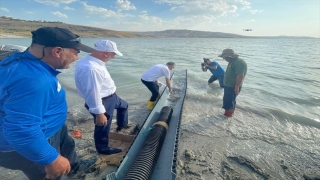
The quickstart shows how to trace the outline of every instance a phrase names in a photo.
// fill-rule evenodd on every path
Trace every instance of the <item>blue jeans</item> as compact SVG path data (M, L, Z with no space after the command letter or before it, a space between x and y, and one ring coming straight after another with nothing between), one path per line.
M157 83L155 81L151 82L145 81L141 79L141 82L151 91L152 95L150 99L150 101L154 102L160 94L159 93L159 87Z
M231 110L235 108L236 102L236 98L237 96L234 91L234 87L228 87L224 86L224 91L223 102L223 106L222 108L226 110ZM242 88L240 85L239 90L239 94Z
M10 169L16 170L20 170L31 180L44 180L46 175L44 167L37 164L25 158L15 151L11 151L13 152L0 152L0 166L3 167ZM68 135L67 128L64 124L61 129L48 139L48 141L51 145L53 147L60 153L60 155L68 159L72 169L73 165L74 165L80 162L75 151L75 143L73 139ZM57 178L54 179L56 180L61 179L61 177Z
M208 81L208 83L211 83L218 79L220 87L224 88L222 87L224 87L223 83L224 85L224 74L223 74L219 76L212 75Z
M106 126L99 126L95 125L94 134L95 147L98 152L105 151L109 149L108 141L108 137L111 126L114 109L117 109L117 125L118 127L122 127L128 125L128 104L127 102L123 100L115 94L114 94L109 97L102 100L102 102L105 108L106 112L104 113L108 120ZM95 114L90 113L94 118L94 123L96 123L96 118ZM87 104L86 103L85 106L87 110L88 108Z

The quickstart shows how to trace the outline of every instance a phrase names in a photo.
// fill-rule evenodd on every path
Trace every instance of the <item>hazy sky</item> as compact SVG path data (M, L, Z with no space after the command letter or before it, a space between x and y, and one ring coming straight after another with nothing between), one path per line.
M170 29L183 29L231 33L252 36L276 36L280 35L293 36L307 36L320 38L320 0L89 0L85 1L79 0L0 0L0 16L9 16L22 19L33 20L60 21L66 23L98 27L114 30L125 31L160 31ZM243 31L243 29L252 29L252 31Z

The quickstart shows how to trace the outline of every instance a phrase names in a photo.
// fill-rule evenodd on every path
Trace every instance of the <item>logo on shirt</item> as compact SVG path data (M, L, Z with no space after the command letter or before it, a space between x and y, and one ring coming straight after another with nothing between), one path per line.
M57 92L60 92L61 88L61 86L58 80Z

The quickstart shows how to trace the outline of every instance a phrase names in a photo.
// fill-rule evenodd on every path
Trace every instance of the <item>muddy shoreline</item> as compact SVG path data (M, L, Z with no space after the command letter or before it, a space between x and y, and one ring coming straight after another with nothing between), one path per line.
M316 180L320 179L320 174L319 167L320 163L319 150L310 153L307 149L315 145L311 144L304 149L299 149L293 145L283 142L280 135L272 138L268 135L264 134L263 138L259 137L264 132L241 132L243 127L249 126L248 119L244 120L236 117L242 115L243 111L239 110L234 118L224 118L223 115L219 115L218 121L212 121L210 126L199 128L195 132L186 122L182 123L179 141L178 155L177 180L209 180L213 179L222 180L226 180L237 179L242 180L255 179L260 180L271 179L284 180L289 179ZM89 167L97 160L98 155L95 150L92 136L93 128L92 119L88 113L80 119L78 113L70 111L67 122L70 134L73 129L79 129L84 136L80 139L76 139L76 150L80 158L89 164L78 177L73 179L84 180L103 180L109 172L116 171L116 167L109 167L108 171L99 172L98 170ZM130 124L138 124L141 126L148 115L150 111L145 108L145 103L132 105L129 109L129 116ZM0 168L0 180L23 180L28 179L20 172ZM319 130L316 128L309 129L314 135L313 139L317 139ZM116 125L113 123L111 131L115 131ZM286 136L294 136L295 132L290 133ZM130 131L124 131L123 134L130 134ZM182 122L187 117L183 115ZM62 180L69 180L65 176ZM295 143L303 143L304 139L299 142ZM260 123L258 119L257 125ZM211 133L210 137L207 133Z

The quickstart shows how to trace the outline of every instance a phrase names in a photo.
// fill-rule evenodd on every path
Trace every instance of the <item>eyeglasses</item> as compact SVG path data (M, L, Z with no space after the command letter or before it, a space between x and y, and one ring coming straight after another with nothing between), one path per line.
M61 48L64 49L71 49L75 50L75 53L78 54L80 53L80 50L75 48ZM73 50L73 52L74 52L74 51Z
M114 52L107 52L107 53L112 55L115 56L117 54Z

